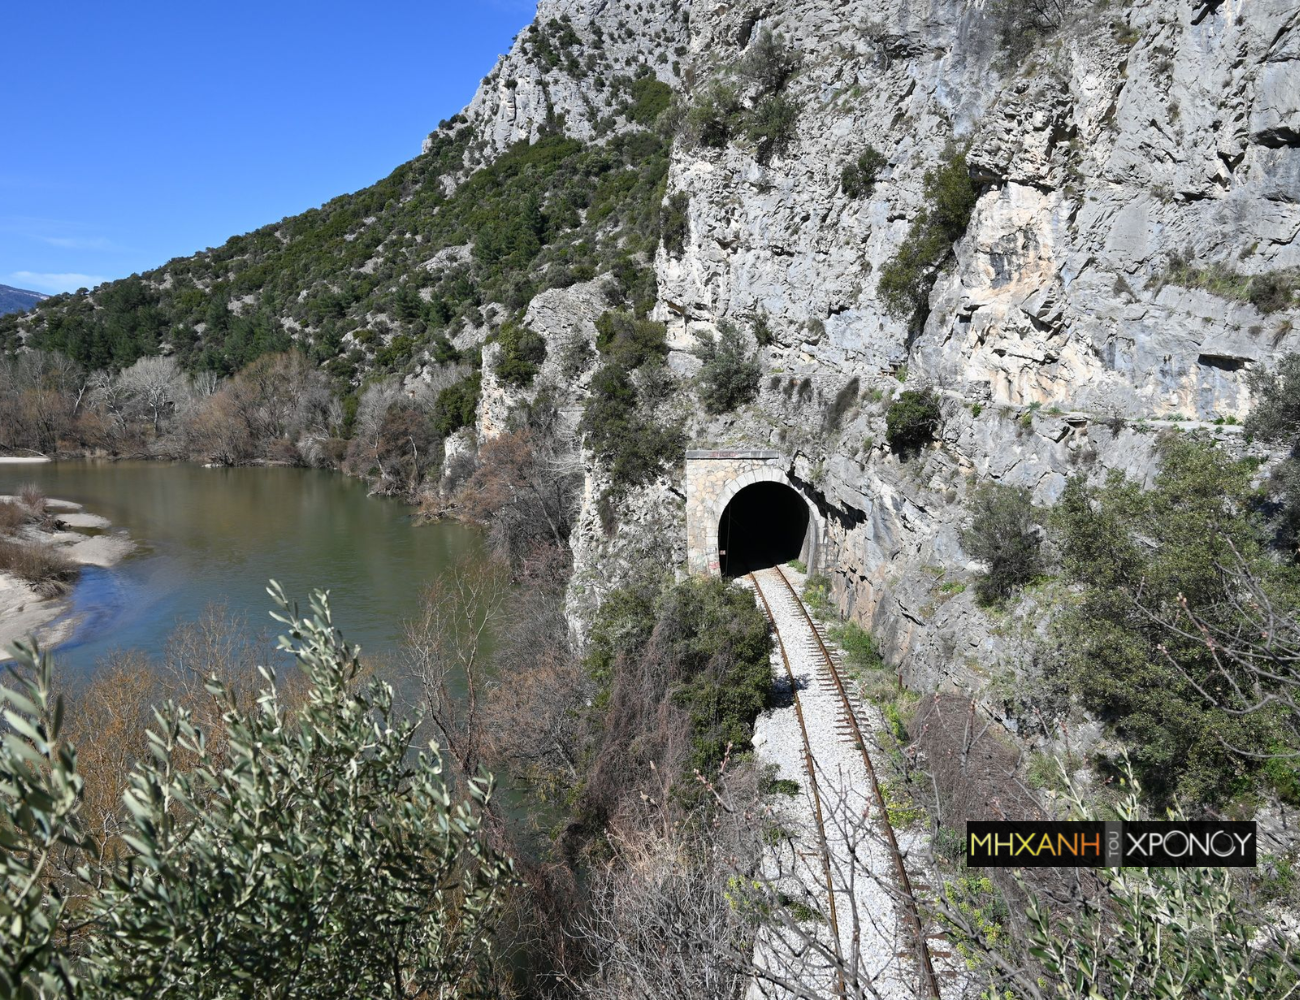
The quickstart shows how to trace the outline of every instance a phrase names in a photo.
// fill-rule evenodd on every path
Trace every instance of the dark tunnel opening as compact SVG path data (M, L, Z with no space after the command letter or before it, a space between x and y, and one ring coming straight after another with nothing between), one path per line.
M778 565L799 559L803 553L809 527L809 512L805 501L793 488L778 482L759 482L743 488L730 501L720 517L718 538L720 570L724 576L737 576L755 570Z

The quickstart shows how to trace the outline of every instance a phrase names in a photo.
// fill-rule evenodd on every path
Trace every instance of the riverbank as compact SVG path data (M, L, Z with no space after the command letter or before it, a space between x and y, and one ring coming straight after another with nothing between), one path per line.
M146 447L129 450L106 450L101 447L65 447L49 455L0 455L0 473L11 467L39 466L71 462L141 462L182 463L209 470L237 468L294 468L328 471L362 482L370 495L396 499L410 506L419 506L429 501L431 487L436 485L436 477L430 481L421 477L412 485L405 487L395 480L371 474L372 464L346 462L336 448L333 453L321 448L309 449L312 460L297 451L294 459L271 457L247 457L236 460L213 460L203 455L157 451ZM472 523L472 519L454 518Z
M12 514L11 529L2 540L11 545L34 548L38 558L51 564L68 567L63 573L74 578L83 566L110 567L121 561L134 549L134 543L122 533L110 533L112 526L108 519L86 511L79 503L25 494L21 496L0 495L0 511ZM14 642L34 635L45 648L69 639L78 626L77 616L70 614L72 606L58 578L38 582L10 568L0 569L0 649L8 649Z

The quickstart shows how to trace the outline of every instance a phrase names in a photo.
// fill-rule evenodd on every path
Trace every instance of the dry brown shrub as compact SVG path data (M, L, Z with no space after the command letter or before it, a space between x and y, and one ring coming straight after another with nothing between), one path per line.
M622 1000L629 997L684 1000L740 996L755 973L752 931L743 901L746 888L757 887L764 901L780 898L755 880L762 836L769 826L761 798L758 769L748 764L732 765L709 786L713 801L718 807L707 827L684 815L666 780L659 781L657 792L624 809L622 816L608 828L603 854L595 858L586 879L587 906L569 916L575 948L574 994L582 1000Z
M222 392L207 398L188 418L183 429L190 457L225 465L237 465L248 461L254 453L254 444L247 425L234 401L228 393Z
M507 636L498 655L499 679L490 691L483 717L485 754L493 766L527 778L531 786L546 795L558 794L580 782L579 761L582 750L582 735L579 714L585 689L583 669L564 641L564 633L536 631L533 636L536 641L532 651L525 652L513 636Z
M115 449L114 428L112 421L101 409L94 407L86 407L78 412L68 438L60 444L61 450L72 452L83 450L91 452L106 452Z
M481 715L490 674L486 658L487 642L506 614L511 584L506 567L495 561L476 561L465 559L437 578L422 592L418 615L405 622L401 656L403 673L418 685L426 709L425 720L435 731L437 740L456 763L460 775L475 775L481 767L484 736Z
M333 468L341 468L348 448L348 441L342 438L330 437L323 440L321 446L321 455L326 467Z
M122 802L132 768L149 753L147 733L153 721L150 707L163 701L166 695L161 676L139 651L125 651L112 654L85 684L68 695L64 736L78 751L78 770L84 780L82 814L87 832L93 834L103 856L112 856L118 848Z
M691 752L689 712L666 696L671 686L679 680L678 659L673 655L671 637L665 635L662 621L644 648L633 658L621 653L616 659L607 704L594 739L590 768L576 811L576 821L565 833L564 850L570 853L581 849L582 843L613 825L626 825L641 811L643 801L662 803L673 793L674 777L682 773Z
M0 501L0 534L11 535L28 522L27 513L23 507L16 502Z
M490 525L490 538L494 551L517 569L544 544L564 551L579 506L582 477L574 455L557 453L552 442L528 429L504 434L483 444L478 455L478 465L453 495L449 508L462 518Z
M970 699L956 695L935 695L920 702L909 729L920 764L932 776L944 825L949 825L970 820L1035 820L1048 818L1034 794L1015 778L1021 753L999 737L994 727L986 721Z
M937 694L922 700L909 727L918 768L928 773L934 793L930 808L939 825L964 833L967 821L1036 821L1056 819L1018 775L1022 755L980 711L968 697ZM1098 891L1096 879L1083 869L1046 868L1012 869L984 869L1008 902L1012 923L1023 933L1026 891L1064 906L1075 906ZM1023 885L1014 878L1016 871L1023 876Z
M264 447L264 454L267 461L273 464L296 466L304 465L305 463L302 455L294 442L286 438L277 437L267 441Z
M63 553L45 543L0 539L0 571L10 572L30 584L40 593L46 596L54 596L66 592L78 575L79 567Z
M250 635L245 618L230 613L223 605L211 604L194 621L182 623L170 635L162 662L154 661L138 650L118 650L99 662L92 675L62 692L66 704L64 736L77 750L79 771L85 781L83 813L87 831L94 837L93 853L109 857L118 849L122 826L123 796L133 769L149 752L148 732L158 726L152 710L170 700L190 711L218 768L225 766L227 743L226 715L228 703L212 695L203 685L209 677L220 678L241 710L253 710L257 694L267 685L255 667L272 661L273 647L267 635ZM283 711L292 712L303 703L306 685L300 671L293 671L277 686ZM86 859L81 852L69 849L60 860L59 869L67 878ZM173 757L182 769L195 763L194 757L182 748Z
M204 686L211 677L220 681L239 711L254 711L258 696L268 686L258 667L283 662L275 650L275 642L269 631L253 632L245 615L232 613L223 603L209 603L195 620L179 623L168 638L162 663L155 667L163 678L166 695L194 712L196 725L205 732L208 749L220 760L225 752L227 702L212 695ZM304 701L309 684L301 671L290 665L276 676L275 685L282 709L293 713ZM370 676L364 670L356 683L363 683Z
M20 486L18 496L19 501L28 511L33 518L38 519L44 515L47 503L47 498L43 491L35 483L27 483Z
M75 401L73 395L61 389L28 388L19 392L13 400L8 416L11 421L0 433L0 446L11 449L46 454L56 452L72 423Z

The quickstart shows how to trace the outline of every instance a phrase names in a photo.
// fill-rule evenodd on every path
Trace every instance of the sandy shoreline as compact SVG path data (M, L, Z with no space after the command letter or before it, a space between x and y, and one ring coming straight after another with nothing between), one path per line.
M73 607L67 596L44 597L23 580L9 573L0 572L0 658L4 657L14 642L34 635L43 647L51 647L67 639L76 629L79 620L66 614ZM81 505L69 501L48 499L45 506L58 518L58 530L26 533L23 538L34 541L39 540L56 547L75 563L82 566L110 567L132 552L135 544L123 534L84 534L85 529L105 531L111 527L107 519L84 511ZM17 498L0 495L0 503Z

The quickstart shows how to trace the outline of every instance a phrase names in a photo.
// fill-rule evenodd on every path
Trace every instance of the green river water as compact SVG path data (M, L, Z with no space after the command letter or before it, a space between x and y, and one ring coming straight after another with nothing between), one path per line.
M400 638L403 621L415 613L421 588L459 559L482 556L480 532L455 523L418 524L412 520L413 508L392 499L368 497L362 482L325 471L282 468L207 469L191 464L129 462L60 462L37 465L0 466L0 493L14 493L22 483L35 482L51 497L75 501L112 522L113 530L125 530L138 546L133 554L112 569L85 568L70 597L77 631L54 652L61 670L85 675L113 648L134 648L158 657L177 623L197 618L210 603L223 604L235 615L245 615L253 632L276 625L268 616L267 580L277 579L291 597L303 600L312 588L328 588L337 625L366 654L391 655Z

